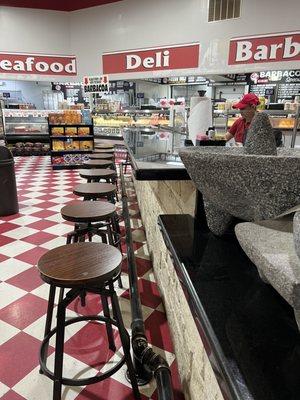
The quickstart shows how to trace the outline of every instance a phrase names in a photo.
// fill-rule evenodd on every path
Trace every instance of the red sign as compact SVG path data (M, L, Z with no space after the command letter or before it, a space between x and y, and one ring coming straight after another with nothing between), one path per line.
M76 56L47 55L39 54L11 53L0 53L0 73L15 74L22 74L29 75L27 74L48 75L63 75L72 76L77 74L76 63Z
M300 61L300 31L296 32L281 33L241 38L234 38L230 40L229 61L228 60L229 65L242 64L262 63L269 62L294 61Z
M166 46L166 47L142 49L122 52L108 53L103 54L102 58L103 62L103 74L127 73L153 71L165 70L182 69L197 68L199 64L199 58L200 44L185 44L187 45Z

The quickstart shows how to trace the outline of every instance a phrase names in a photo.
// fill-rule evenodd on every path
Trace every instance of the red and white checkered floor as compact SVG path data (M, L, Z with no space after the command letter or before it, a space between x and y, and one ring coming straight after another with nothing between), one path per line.
M75 170L52 171L49 157L22 157L16 159L17 182L20 210L18 214L0 218L0 399L5 400L47 400L52 398L52 381L39 373L38 353L43 334L48 294L48 285L42 282L35 266L40 256L50 249L65 244L67 234L72 228L72 224L63 221L60 215L62 206L75 198L72 192L74 186L83 181ZM149 258L145 235L134 190L129 176L127 176L128 190L132 228L145 326L148 339L154 350L165 357L171 367L176 400L180 400L184 398L181 392L171 337L166 317ZM66 328L66 336L64 366L64 376L75 377L87 377L109 368L119 357L118 351L115 355L108 349L104 326L94 323L81 322ZM124 368L108 380L86 387L64 387L63 399L70 400L128 400L132 399L131 388L124 376ZM123 241L124 260L123 265L123 278L124 289L118 289L125 326L130 329L130 306L128 292L128 280L126 260L126 247ZM98 295L88 295L87 306L83 309L78 301L71 304L68 313L69 317L88 313L92 314L102 312ZM140 388L143 400L157 398L155 382ZM50 350L49 365L53 362L53 346Z

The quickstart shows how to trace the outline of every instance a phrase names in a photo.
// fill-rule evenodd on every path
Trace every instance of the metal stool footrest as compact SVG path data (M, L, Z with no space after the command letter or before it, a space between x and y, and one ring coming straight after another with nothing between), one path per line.
M116 365L100 375L97 375L93 377L82 379L74 379L62 377L61 382L63 385L72 386L83 386L96 383L108 378L118 371L125 363L127 359L123 356ZM54 381L56 380L54 372L50 371L46 365L46 353L51 337L56 334L57 327L53 328L42 342L40 350L40 366L41 372ZM72 324L83 321L98 321L106 323L108 322L113 325L119 330L117 323L114 319L108 317L95 315L91 315L89 316L82 316L73 318L65 321L64 325L65 327Z

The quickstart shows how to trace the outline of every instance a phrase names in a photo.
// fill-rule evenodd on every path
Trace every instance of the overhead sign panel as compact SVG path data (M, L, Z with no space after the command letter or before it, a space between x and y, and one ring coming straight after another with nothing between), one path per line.
M188 44L168 46L124 51L103 54L102 58L103 64L103 74L131 73L150 71L171 70L197 68L199 65L200 46L198 42L192 44Z
M229 59L228 61L229 65L244 64L250 64L271 62L294 61L300 61L300 31L295 32L291 32L248 37L234 38L230 40Z

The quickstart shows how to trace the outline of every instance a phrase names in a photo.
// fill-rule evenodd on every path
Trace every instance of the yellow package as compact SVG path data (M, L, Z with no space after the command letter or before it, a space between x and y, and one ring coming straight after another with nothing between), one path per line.
M77 135L77 128L75 127L66 127L65 130L65 135L69 136L73 136Z
M64 127L52 127L51 129L52 135L56 136L60 136L64 135Z
M88 127L78 127L78 135L85 136L90 134L90 128Z
M52 146L54 151L61 151L65 150L64 141L62 140L53 140L52 142Z
M80 149L83 150L93 150L93 141L89 141L83 140L85 141L81 141L80 145Z

